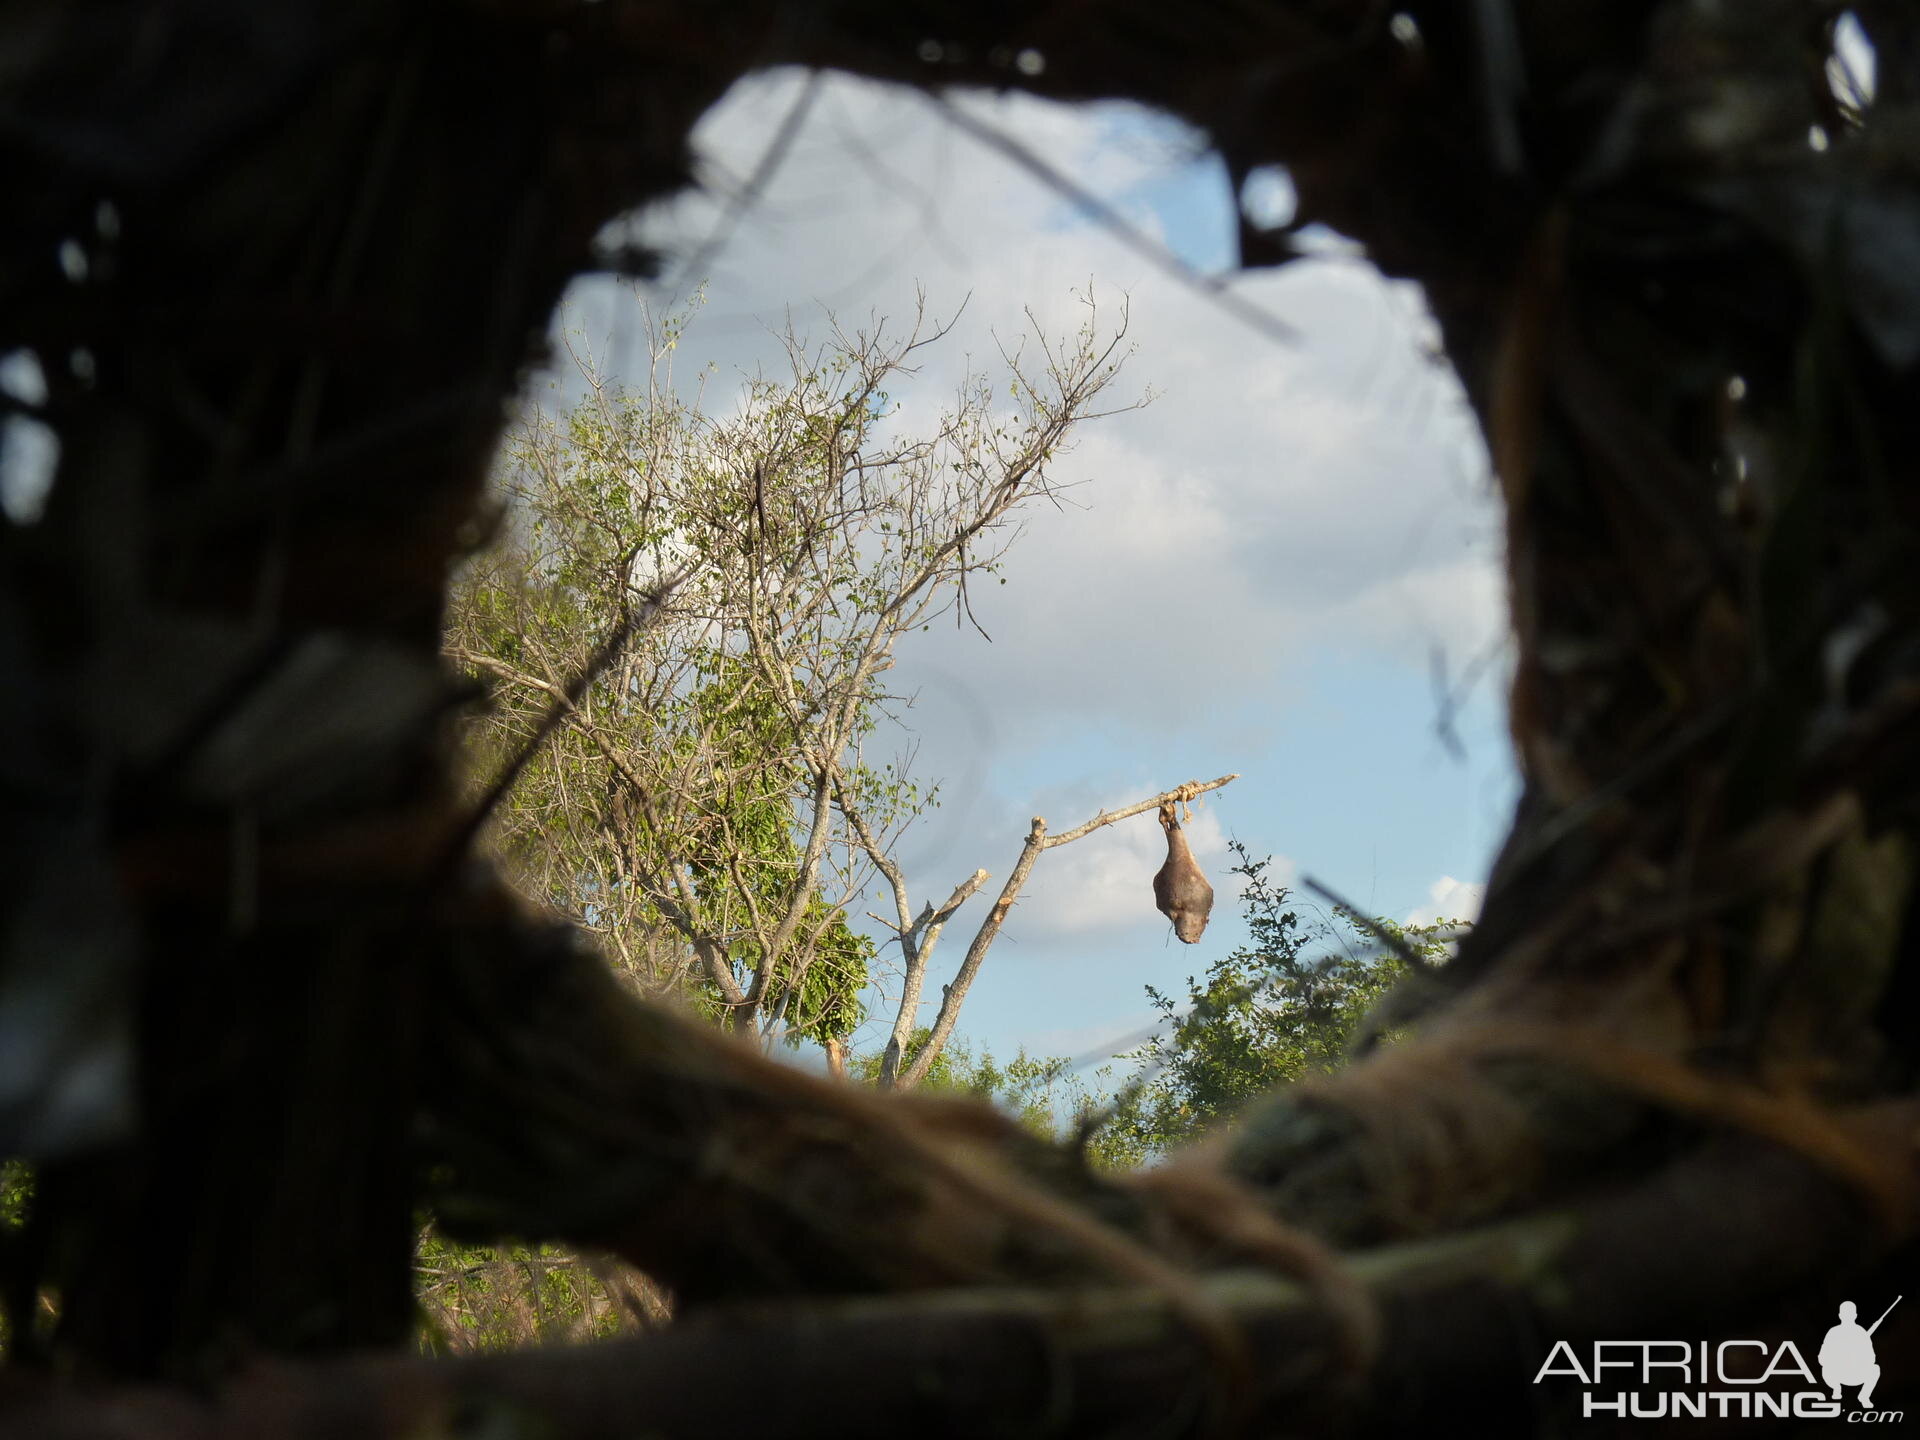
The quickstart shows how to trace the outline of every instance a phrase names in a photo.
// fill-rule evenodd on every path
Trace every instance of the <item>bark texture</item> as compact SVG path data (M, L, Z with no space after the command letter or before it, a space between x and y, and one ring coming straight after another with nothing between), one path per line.
M47 1435L364 1434L530 1413L555 1435L888 1432L1116 1435L1240 1424L1258 1433L1387 1430L1473 1402L1503 1434L1542 1424L1529 1378L1549 1340L1812 1326L1853 1283L1910 1292L1920 959L1914 877L1919 689L1920 50L1905 6L1854 7L1880 62L1871 104L1840 96L1825 72L1837 7L1812 0L1278 0L1271 4L478 0L419 4L29 1L0 9L0 355L32 352L48 393L7 386L7 425L44 425L62 449L43 514L18 493L0 530L0 1147L39 1157L33 1226L7 1253L16 1424ZM479 487L504 402L572 274L647 259L593 249L603 221L685 184L688 128L744 72L791 61L924 86L1013 85L1062 100L1138 99L1202 126L1236 175L1286 165L1304 223L1332 225L1425 290L1487 437L1504 493L1517 663L1511 716L1526 788L1473 937L1380 1023L1406 1035L1335 1079L1277 1096L1217 1153L1122 1183L969 1110L808 1082L624 997L567 937L518 914L474 860L440 725L456 695L435 661L446 570L481 533ZM518 1356L445 1367L378 1359L244 1373L240 1361L395 1345L409 1330L408 1237L423 1200L474 1234L546 1235L616 1248L697 1301L769 1300L615 1353ZM1920 1373L1896 1315L1882 1336L1882 1406L1898 1407ZM181 1391L67 1389L31 1375L228 1384L225 1409ZM1245 264L1285 263L1293 233L1245 225ZM1305 1292L1204 1275L1247 1263L1305 1280ZM38 1286L61 1295L56 1327L29 1319ZM744 1346L761 1359L751 1395L733 1377Z

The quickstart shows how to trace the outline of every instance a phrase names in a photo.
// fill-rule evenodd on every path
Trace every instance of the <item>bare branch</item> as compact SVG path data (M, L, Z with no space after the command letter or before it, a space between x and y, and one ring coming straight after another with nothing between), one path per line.
M879 1080L882 1089L894 1088L905 1049L910 1042L917 1019L928 965L946 923L961 906L984 886L991 875L981 868L955 889L946 902L937 910L930 905L900 935L905 960L902 991L892 1032L882 1057Z
M1051 848L1071 842L1105 826L1166 804L1217 789L1239 778L1236 772L1208 782L1190 782L1114 812L1105 812L1057 836L1049 836L1044 818L1035 816L1020 855L990 913L983 919L953 980L947 985L929 1038L899 1081L900 1088L911 1088L923 1080L954 1031L961 1008L989 950L1041 853Z
M518 779L525 766L558 725L578 707L587 690L637 633L657 622L665 609L665 604L692 571L685 569L666 579L645 596L642 606L632 611L602 640L586 663L558 696L532 737L510 759L462 823L449 850L449 865L466 854L493 812Z
M154 1387L82 1392L21 1378L8 1394L4 1419L14 1432L93 1440L135 1435L204 1440L247 1433L310 1440L442 1432L452 1416L502 1410L536 1415L555 1440L607 1436L610 1416L642 1415L662 1438L748 1433L774 1440L818 1435L820 1408L853 1391L863 1396L862 1434L913 1432L937 1401L942 1436L1013 1434L1070 1397L1070 1434L1131 1434L1142 1417L1196 1414L1208 1395L1238 1395L1237 1434L1395 1434L1435 1396L1472 1395L1477 1434L1522 1436L1540 1432L1543 1394L1514 1378L1516 1346L1535 1364L1549 1336L1576 1346L1643 1333L1650 1321L1708 1334L1736 1333L1795 1287L1833 1287L1884 1266L1893 1242L1831 1173L1757 1137L1730 1137L1637 1184L1610 1186L1575 1205L1440 1239L1377 1249L1353 1267L1386 1320L1384 1348L1359 1374L1336 1353L1328 1308L1295 1282L1253 1270L1200 1278L1195 1290L1245 1344L1245 1381L1226 1374L1170 1298L1145 1287L1055 1290L1009 1287L723 1310L639 1339L441 1360L390 1356L290 1363L243 1373L213 1403ZM1910 1104L1874 1118L1892 1149L1914 1124ZM740 1354L761 1357L755 1387L736 1383ZM772 1389L788 1401L769 1408L760 1392Z
M1155 796L1112 812L1102 812L1080 826L1047 838L1043 848L1051 848L1076 841L1095 830L1167 804L1188 800L1226 785L1239 778L1239 773L1235 772L1207 782L1193 782L1167 790Z

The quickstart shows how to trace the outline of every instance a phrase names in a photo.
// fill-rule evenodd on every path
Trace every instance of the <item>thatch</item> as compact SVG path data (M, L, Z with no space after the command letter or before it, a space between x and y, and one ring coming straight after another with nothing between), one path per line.
M50 393L8 402L57 434L62 462L38 523L0 523L0 832L8 925L0 935L0 1142L39 1157L35 1223L7 1260L17 1425L76 1435L365 1434L526 1412L557 1434L1137 1433L1256 1421L1258 1430L1385 1429L1474 1400L1481 1430L1535 1428L1540 1338L1746 1334L1820 1323L1855 1283L1908 1291L1919 1041L1913 884L1920 617L1912 468L1920 447L1920 18L1896 0L1852 7L1880 57L1873 103L1851 105L1822 72L1837 6L1806 0L1434 0L1430 3L833 3L42 4L0 11L0 353L32 350ZM1204 127L1235 174L1287 165L1304 223L1329 223L1426 291L1502 477L1518 655L1512 719L1527 787L1474 935L1388 1022L1414 1031L1336 1080L1276 1098L1232 1141L1147 1183L1113 1181L964 1107L898 1104L796 1076L625 997L565 934L521 915L474 857L442 730L457 694L435 654L447 569L477 534L478 489L507 397L603 221L686 183L686 131L739 74L783 61L835 66L914 85L1013 85L1057 98L1132 97ZM243 1358L323 1355L405 1339L414 1208L426 1202L458 1230L602 1245L672 1284L688 1308L757 1299L623 1349L460 1362L332 1361L233 1380ZM1920 1351L1887 1330L1880 1406L1919 1403ZM101 1389L120 1379L230 1385L225 1420L177 1392ZM1248 264L1284 263L1290 235L1246 230ZM26 1319L38 1286L62 1297L50 1332Z

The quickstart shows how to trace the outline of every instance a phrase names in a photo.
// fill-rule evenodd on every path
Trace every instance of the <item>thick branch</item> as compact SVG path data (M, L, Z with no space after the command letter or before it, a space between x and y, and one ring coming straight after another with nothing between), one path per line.
M1334 1361L1327 1314L1288 1281L1244 1271L1202 1281L1205 1298L1247 1337L1247 1381L1237 1386L1164 1297L1148 1290L1054 1291L1003 1289L717 1312L637 1341L439 1361L392 1357L252 1371L210 1403L177 1392L123 1390L101 1395L15 1388L0 1415L11 1431L63 1440L232 1440L243 1435L305 1440L453 1433L457 1416L533 1414L553 1440L604 1440L640 1429L663 1440L738 1434L773 1440L816 1436L847 1393L861 1396L861 1433L954 1438L1026 1432L1041 1417L1059 1417L1047 1435L1102 1436L1137 1433L1141 1415L1167 1417L1166 1435L1196 1435L1240 1403L1232 1433L1404 1435L1407 1415L1471 1406L1476 1436L1535 1436L1554 1412L1578 1416L1578 1383L1530 1384L1554 1342L1786 1333L1802 1343L1829 1321L1828 1301L1886 1255L1890 1241L1829 1176L1767 1143L1732 1136L1690 1154L1634 1188L1586 1204L1434 1243L1379 1250L1355 1263L1384 1317L1384 1348L1363 1376ZM1881 1338L1882 1410L1911 1404L1911 1340L1894 1328ZM1894 1154L1916 1119L1910 1105L1862 1118ZM740 1355L754 1356L754 1385L738 1384Z
M905 958L902 991L894 1025L882 1059L879 1083L882 1089L893 1088L898 1077L900 1063L916 1023L928 965L946 923L990 878L989 871L980 868L967 880L961 883L938 910L929 905L900 936Z

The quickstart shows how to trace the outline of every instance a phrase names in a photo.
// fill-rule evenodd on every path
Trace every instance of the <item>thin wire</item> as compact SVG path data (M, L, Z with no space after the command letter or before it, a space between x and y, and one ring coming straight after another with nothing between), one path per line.
M1014 138L958 108L942 95L926 94L921 98L958 128L1003 155L1064 196L1105 227L1130 248L1181 283L1268 338L1287 344L1298 343L1303 338L1297 329L1229 289L1225 279L1203 275L1160 242L1137 227L1108 202L1078 184Z
M672 283L676 302L689 278L704 278L702 272L727 245L746 210L759 199L788 156L820 92L824 72L812 70L744 184L732 196L723 212L697 250L680 268Z
M1340 910L1345 912L1352 922L1368 932L1407 964L1414 972L1429 972L1435 967L1401 936L1397 935L1377 921L1369 918L1338 893L1311 877L1302 877L1302 884Z

